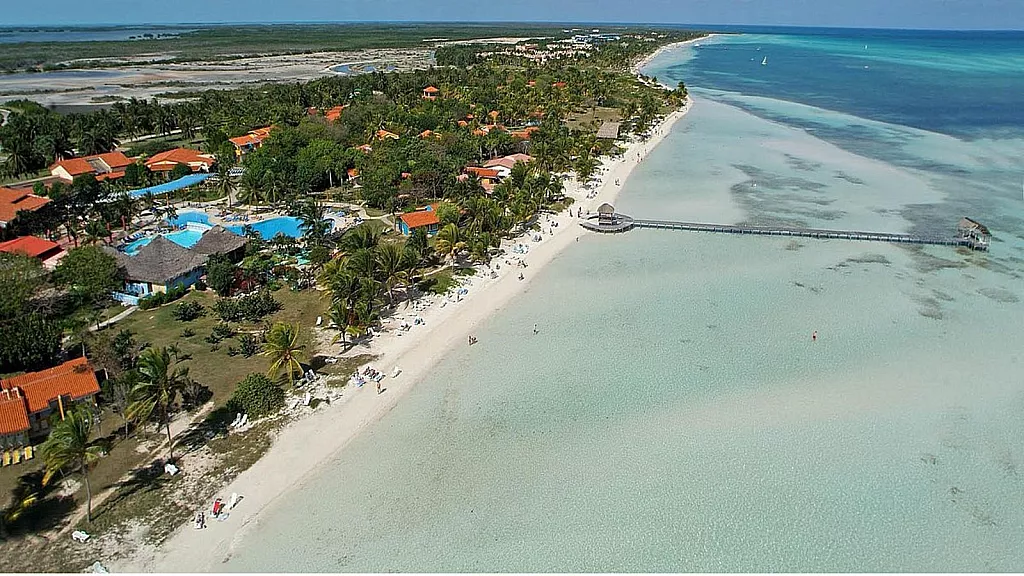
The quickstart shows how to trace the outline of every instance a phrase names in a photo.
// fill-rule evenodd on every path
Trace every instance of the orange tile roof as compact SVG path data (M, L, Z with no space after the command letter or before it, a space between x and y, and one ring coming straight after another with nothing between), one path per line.
M62 249L58 243L33 236L23 236L4 242L0 243L0 252L13 253L19 253L30 257L37 258L46 254L54 250Z
M400 216L401 220L411 229L430 225L439 224L439 221L435 211L432 210L428 211L425 210L406 213Z
M515 138L526 140L530 139L531 135L539 130L539 128L535 126L531 126L521 130L516 130L511 132L511 135Z
M354 178L358 176L360 171L356 168L351 168L347 170L347 174L349 178Z
M429 130L425 130L419 134L420 139L421 138L428 138L430 137L434 134L432 130L427 129Z
M394 139L398 139L399 137L398 135L392 132L383 129L379 129L376 134L377 138L382 140L386 138Z
M424 89L424 93L433 94L440 92L441 91L437 88L433 86L429 86Z
M368 144L365 144L358 146L355 148L365 153L373 152L372 151L372 146Z
M464 120L459 120L457 123L459 127L464 127L468 126L468 122L467 122Z
M172 170L178 164L183 164L188 165L194 170L200 169L202 165L211 166L215 160L215 156L204 154L196 150L185 148L177 148L156 154L146 161L145 164L151 171L167 171Z
M238 147L242 147L248 145L252 145L259 144L269 136L273 126L256 129L251 131L245 135L230 139L228 140Z
M87 159L94 158L98 158L100 159L114 170L124 168L131 164L132 160L127 157L121 152L117 151L114 151L98 155L87 157Z
M30 211L36 210L48 203L50 199L32 194L30 190L19 190L0 187L0 222L9 222L13 220L18 212L23 210Z
M96 180L98 181L113 180L121 178L125 176L125 171L121 170L122 171L116 171L100 174L96 176Z
M343 111L348 105L341 105L330 108L325 114L325 118L331 122L337 121L340 117Z
M498 171L490 168L486 168L476 167L471 166L465 168L465 172L474 174L480 178L497 178L499 175Z
M15 433L24 432L30 429L30 425L24 399L17 390L13 391L8 391L4 390L0 395L0 435L17 434Z
M34 413L45 409L60 396L69 396L76 400L97 394L100 390L97 378L93 369L85 357L68 361L51 369L20 375L0 381L0 388L8 390L19 388L26 399L29 413Z
M50 167L51 171L55 168L59 167L63 167L72 177L93 172L94 169L85 158L72 158L56 162Z

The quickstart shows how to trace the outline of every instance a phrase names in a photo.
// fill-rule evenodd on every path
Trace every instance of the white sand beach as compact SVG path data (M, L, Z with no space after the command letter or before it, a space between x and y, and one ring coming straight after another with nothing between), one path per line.
M351 441L366 426L391 410L453 346L464 346L479 324L529 287L531 280L564 249L588 233L578 225L578 219L567 211L547 218L541 215L542 240L537 242L526 236L505 243L507 257L515 243L529 246L529 254L519 256L528 266L506 265L505 257L495 258L497 277L492 278L486 266L478 266L478 272L463 284L469 291L457 302L436 298L422 311L409 310L406 316L418 316L424 320L399 337L394 329L375 337L371 345L348 352L377 354L373 367L389 376L382 381L384 392L378 395L373 385L345 387L342 400L286 425L266 455L219 492L221 498L236 492L245 498L225 522L210 522L204 530L194 530L190 522L182 527L158 548L144 548L129 558L110 560L110 569L120 572L209 572L231 555L233 546L244 537L247 529L260 523L262 511L288 491L300 488L305 479ZM588 191L572 179L566 184L567 194L577 199L571 213L593 211L603 202L613 202L632 171L693 105L690 99L683 108L670 114L653 129L650 140L631 142L622 157L605 162L590 189L597 192L587 199ZM403 372L394 378L390 377L399 366Z
M647 65L656 58L665 52L676 49L683 46L699 44L722 34L709 33L704 36L685 41L668 44L660 47L656 50L638 61L632 65L631 70L634 74L640 74L642 68Z

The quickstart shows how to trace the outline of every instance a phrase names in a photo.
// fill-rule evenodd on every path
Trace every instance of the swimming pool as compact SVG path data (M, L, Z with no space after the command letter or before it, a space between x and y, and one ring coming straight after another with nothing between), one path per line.
M289 216L283 216L261 221L250 222L249 225L265 240L271 240L280 233L293 238L299 238L303 235L300 227L301 221L297 218ZM225 227L229 230L238 234L244 234L244 225L232 225ZM331 224L333 228L333 221Z
M203 232L199 230L187 229L172 232L163 235L165 238L185 248L189 248L196 244L202 236ZM124 252L129 255L133 255L143 247L150 243L154 237L151 236L135 240L124 247Z
M167 223L174 227L179 227L189 223L197 223L211 225L208 215L202 212L194 211L185 211L177 213L174 218L166 219Z

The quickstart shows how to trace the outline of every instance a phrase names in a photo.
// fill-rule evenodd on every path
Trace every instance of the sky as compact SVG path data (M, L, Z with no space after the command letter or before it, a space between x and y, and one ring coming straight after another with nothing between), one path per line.
M510 21L704 24L818 26L884 28L979 29L1024 29L1024 0L499 0L495 2L476 0L176 0L170 3L133 0L48 0L43 4L13 0L2 0L0 11L0 25L141 24L223 22L366 21Z

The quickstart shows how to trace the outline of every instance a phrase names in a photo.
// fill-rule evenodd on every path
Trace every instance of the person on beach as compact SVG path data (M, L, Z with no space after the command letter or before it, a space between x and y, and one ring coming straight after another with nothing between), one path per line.
M520 273L519 278L520 281L524 280L524 276L523 273Z
M539 333L538 326L539 325L535 324L533 330L534 335L540 334Z
M381 383L378 379L376 382L376 391L378 395L381 393Z

